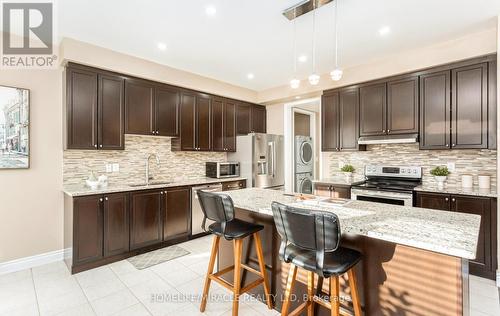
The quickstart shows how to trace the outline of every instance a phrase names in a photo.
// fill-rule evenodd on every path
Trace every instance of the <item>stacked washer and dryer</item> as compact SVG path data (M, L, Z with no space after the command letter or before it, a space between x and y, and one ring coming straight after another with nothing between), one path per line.
M307 194L313 194L314 165L314 158L313 141L312 137L306 136L295 136L295 192Z

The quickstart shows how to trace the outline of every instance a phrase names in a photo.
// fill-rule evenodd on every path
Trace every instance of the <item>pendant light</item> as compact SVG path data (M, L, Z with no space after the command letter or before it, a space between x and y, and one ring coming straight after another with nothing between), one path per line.
M338 13L338 4L339 0L336 0L335 3L334 21L335 25L335 68L330 74L331 78L335 81L339 81L342 77L343 76L343 72L338 66Z
M294 76L292 80L290 81L290 85L292 89L295 89L299 88L300 84L300 80L298 79L297 78L297 66L296 47L296 22L294 19L293 26L293 33L294 31L293 38L293 54L294 72Z
M310 84L314 86L318 84L320 80L320 76L319 75L315 73L316 68L315 61L315 25L316 5L316 1L313 1L313 18L312 24L313 22L312 29L312 73L309 77L308 79Z

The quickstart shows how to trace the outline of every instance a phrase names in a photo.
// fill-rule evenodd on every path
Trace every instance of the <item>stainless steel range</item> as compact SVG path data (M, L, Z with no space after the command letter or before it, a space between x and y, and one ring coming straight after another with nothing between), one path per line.
M422 175L422 168L413 166L391 166L369 165L365 167L365 174L366 180L361 183L353 185L351 189L351 199L376 202L390 204L409 206L413 206L413 189L421 183Z

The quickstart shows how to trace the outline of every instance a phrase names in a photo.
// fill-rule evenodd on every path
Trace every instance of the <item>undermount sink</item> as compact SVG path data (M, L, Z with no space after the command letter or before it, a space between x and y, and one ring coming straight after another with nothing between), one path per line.
M166 185L171 183L172 182L162 181L152 181L148 183L150 184L142 183L129 184L130 187L139 187L144 186L161 185Z

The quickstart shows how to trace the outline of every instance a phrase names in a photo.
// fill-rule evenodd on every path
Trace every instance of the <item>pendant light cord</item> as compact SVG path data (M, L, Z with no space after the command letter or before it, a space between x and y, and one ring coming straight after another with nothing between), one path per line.
M312 70L314 74L315 72L315 25L316 7L316 2L313 0L313 11L312 30Z
M293 27L293 56L294 72L294 76L296 76L297 70L297 56L296 33L296 21L294 18Z
M335 10L334 14L335 28L335 67L337 70L338 66L338 6L339 0L335 0Z

